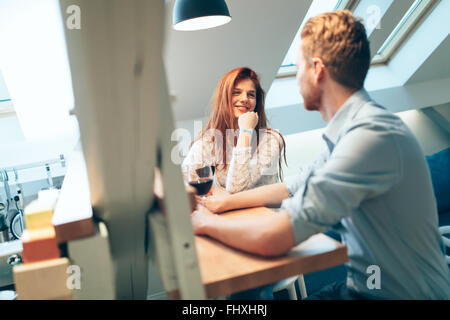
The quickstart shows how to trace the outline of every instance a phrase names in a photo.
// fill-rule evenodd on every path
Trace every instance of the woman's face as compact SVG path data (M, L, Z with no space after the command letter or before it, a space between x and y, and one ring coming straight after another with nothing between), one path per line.
M238 81L233 89L232 94L232 105L234 112L235 119L241 115L247 112L253 112L255 108L256 104L256 89L254 84L252 80L247 78L242 80Z

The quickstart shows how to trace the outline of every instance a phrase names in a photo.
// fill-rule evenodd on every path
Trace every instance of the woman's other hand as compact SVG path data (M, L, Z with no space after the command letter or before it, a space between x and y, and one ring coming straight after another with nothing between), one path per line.
M239 116L238 120L238 124L240 129L246 129L253 130L256 126L258 122L258 116L256 112L247 112Z

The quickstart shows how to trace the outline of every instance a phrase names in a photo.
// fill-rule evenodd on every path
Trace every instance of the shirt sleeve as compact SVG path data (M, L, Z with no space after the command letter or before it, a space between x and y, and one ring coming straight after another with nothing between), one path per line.
M205 164L214 165L214 160L212 150L212 143L208 140L201 140L201 139L194 142L189 151L186 157L183 161L181 166L184 179L186 182L188 179L188 169L190 165L198 165Z
M351 215L354 210L360 207L363 203L384 193L399 181L401 173L401 163L394 136L372 128L364 128L360 127L346 134L335 147L329 159L321 169L311 170L304 183L296 192L294 196L283 201L282 207L290 216L296 245L316 233L328 231L343 218Z
M233 149L231 162L227 173L226 190L230 193L236 193L253 187L258 183L262 176L272 176L278 174L278 167L280 152L280 139L276 133L265 133L257 149L257 151L252 154L251 147Z

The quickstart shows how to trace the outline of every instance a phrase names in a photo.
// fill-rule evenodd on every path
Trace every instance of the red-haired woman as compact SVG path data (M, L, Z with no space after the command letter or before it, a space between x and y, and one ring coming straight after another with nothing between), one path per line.
M260 84L258 75L250 68L242 67L227 72L218 83L212 101L212 111L206 125L192 143L187 156L182 163L183 172L186 178L188 166L194 164L206 164L215 166L215 184L225 188L227 192L234 193L266 184L275 183L282 179L281 164L281 156L283 152L285 157L285 143L281 134L267 127L267 121L264 106L265 93Z

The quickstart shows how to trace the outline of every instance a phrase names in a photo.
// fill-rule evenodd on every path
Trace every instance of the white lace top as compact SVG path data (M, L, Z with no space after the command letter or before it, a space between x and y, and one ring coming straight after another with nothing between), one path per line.
M225 188L227 192L234 193L264 185L278 182L278 167L280 152L281 137L276 133L272 133L265 131L261 131L260 136L260 142L258 147L256 147L256 138L253 133L252 147L240 148L233 148L231 155L231 160L226 162L230 163L227 170L223 165L222 151L215 152L214 147L214 143L212 137L205 137L201 140L197 140L192 146L182 164L183 175L187 180L187 174L188 166L192 164L206 164L215 165L216 169L214 177L215 184L219 185Z

